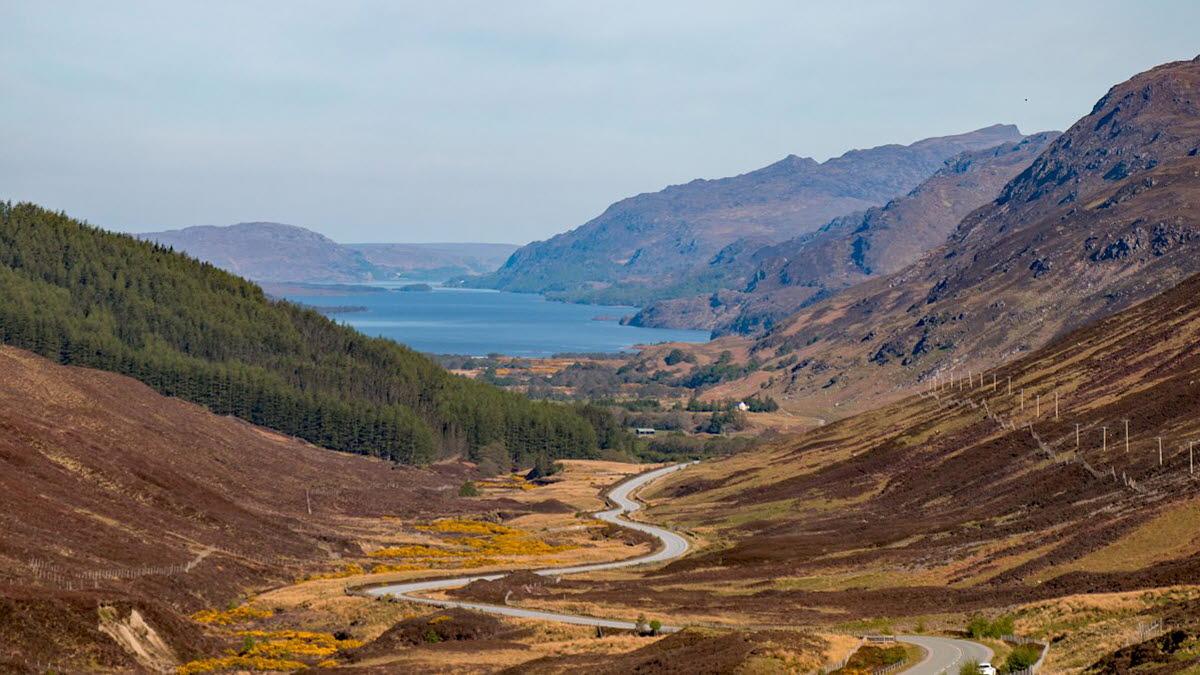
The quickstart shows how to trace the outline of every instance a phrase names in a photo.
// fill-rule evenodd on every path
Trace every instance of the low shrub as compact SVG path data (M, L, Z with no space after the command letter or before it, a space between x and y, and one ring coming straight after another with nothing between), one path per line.
M1029 668L1036 664L1041 655L1041 648L1036 645L1020 645L1013 648L1002 667L1001 672L1009 673L1018 672Z

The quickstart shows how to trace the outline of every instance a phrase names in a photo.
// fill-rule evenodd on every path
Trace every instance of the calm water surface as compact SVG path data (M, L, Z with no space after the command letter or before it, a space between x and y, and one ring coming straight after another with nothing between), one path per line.
M333 319L351 326L368 335L386 337L423 352L474 355L493 353L530 357L567 352L615 352L629 349L634 345L667 341L706 342L709 336L706 331L654 329L618 325L617 319L635 312L633 307L585 305L551 302L538 295L435 287L432 292L404 292L392 290L401 284L377 284L388 291L364 293L349 292L332 294L327 290L319 294L287 293L287 299L315 306L363 306L367 311L331 315Z

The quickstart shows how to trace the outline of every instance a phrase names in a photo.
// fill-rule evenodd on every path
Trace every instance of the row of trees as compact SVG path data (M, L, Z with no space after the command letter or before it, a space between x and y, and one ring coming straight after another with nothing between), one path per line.
M530 401L522 396L448 373L424 356L388 340L368 338L309 309L267 298L256 285L163 247L126 236L109 233L30 204L0 203L0 340L62 362L127 374L161 391L330 448L380 456L404 463L424 463L448 454L468 454L497 441L516 465L530 466L540 457L590 457L598 454L598 433L612 433L597 415L563 405Z

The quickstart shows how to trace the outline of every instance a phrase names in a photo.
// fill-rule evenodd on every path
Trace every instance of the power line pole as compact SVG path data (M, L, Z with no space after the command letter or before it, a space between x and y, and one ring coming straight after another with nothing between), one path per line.
M1157 437L1158 443L1158 450L1159 466L1162 467L1163 465L1163 453L1162 436Z
M1059 395L1056 389L1055 394L1055 412L1054 416L1056 421L1060 420L1059 419Z
M1129 450L1129 419L1124 420L1125 428L1125 453L1128 454Z

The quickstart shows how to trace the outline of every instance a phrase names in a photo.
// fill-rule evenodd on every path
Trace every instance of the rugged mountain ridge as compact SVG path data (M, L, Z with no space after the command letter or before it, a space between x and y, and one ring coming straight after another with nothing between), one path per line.
M820 406L826 411L849 401L858 406L899 395L913 385L950 370L977 370L1046 344L1052 337L1125 308L1165 290L1200 269L1200 155L1200 59L1162 65L1116 86L1006 187L995 201L970 214L944 244L897 274L867 282L804 309L749 345L750 354L773 370L724 387L724 395L767 387L802 405Z
M708 260L733 243L747 251L813 231L834 217L878 205L915 187L955 154L1019 140L1021 135L1014 125L997 125L964 134L927 139L906 146L890 145L851 151L822 163L792 155L769 166L737 176L712 180L697 180L618 201L598 217L573 230L519 249L496 273L462 281L468 285L515 291L544 293L560 299L641 304L659 298L692 295L699 289L674 284L688 281L683 273Z
M344 283L401 278L419 278L439 281L461 274L481 274L497 269L517 247L506 244L340 244L316 232L297 226L271 222L248 222L227 226L196 226L175 230L147 233L137 236L178 250L240 276L260 282Z
M921 253L944 242L951 231L968 213L994 199L1006 183L1028 166L1059 133L1042 131L1015 142L960 154L948 160L940 170L904 196L892 200L883 206L836 218L817 231L740 256L723 251L704 269L705 276L718 276L742 283L742 287L696 297L661 301L643 309L631 321L634 325L709 329L718 334L734 332L744 333L766 328L808 304L873 277L892 273L913 262Z

